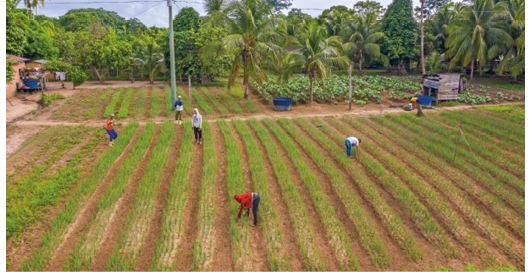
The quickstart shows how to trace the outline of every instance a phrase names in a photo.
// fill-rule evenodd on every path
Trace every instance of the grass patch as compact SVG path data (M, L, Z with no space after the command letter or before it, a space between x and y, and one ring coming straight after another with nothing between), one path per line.
M435 106L438 107L449 107L461 105L463 104L457 101L448 101L446 102L437 102Z
M508 90L516 91L525 92L525 85L508 83L482 83L482 85L484 85L501 89Z
M230 95L237 99L240 99L244 97L245 91L242 89L240 84L238 83L234 84L229 92ZM226 82L224 82L221 87L227 89L228 87L228 83Z

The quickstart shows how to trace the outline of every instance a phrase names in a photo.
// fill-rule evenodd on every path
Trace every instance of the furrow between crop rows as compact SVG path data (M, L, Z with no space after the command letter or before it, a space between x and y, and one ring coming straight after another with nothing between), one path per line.
M192 145L192 130L188 129L184 129L184 134L181 143L180 157L176 163L174 176L173 176L168 197L168 205L164 213L163 220L162 233L158 239L156 252L153 256L150 268L151 271L165 271L174 270L177 250L179 248L181 240L184 206L188 196L188 181L190 166L193 158ZM191 126L190 120L185 120L183 126L187 128Z
M137 101L134 114L135 117L140 117L142 116L144 111L144 107L146 96L146 87L141 87L140 91L138 92Z
M423 258L424 252L416 245L411 233L404 225L401 221L401 219L392 209L384 198L375 184L355 165L352 162L348 157L344 155L345 151L340 149L337 145L330 141L322 132L315 130L310 130L306 124L303 128L321 143L325 147L332 152L336 158L349 172L353 174L354 179L353 179L366 195L368 200L374 208L380 218L390 231L395 240L397 240L400 246L406 253L410 259L417 261ZM323 126L324 124L318 118L313 120ZM304 125L304 123L299 124Z
M302 158L299 151L293 142L286 133L279 128L271 119L265 119L264 122L276 136L282 144L285 149L288 153L290 158L295 165L304 183L308 189L315 205L328 232L329 241L335 250L335 254L340 264L341 270L359 270L358 261L352 251L351 247L348 241L344 228L338 219L335 212L324 193L316 177L310 170Z
M282 270L286 271L290 270L290 267L286 253L282 252L283 244L284 242L277 216L270 199L267 185L268 181L264 170L262 158L260 154L256 152L258 149L256 141L248 129L242 121L234 118L233 122L237 130L243 138L246 145L249 156L249 162L255 191L260 192L261 202L261 212L262 224L258 223L262 226L267 242L267 246L268 258L270 262L270 269L273 271L277 271Z
M375 227L355 196L355 192L349 186L346 181L342 176L340 171L316 148L314 143L303 135L300 130L286 119L279 119L279 121L294 138L305 147L307 151L314 159L327 173L331 179L336 192L339 196L347 210L351 220L355 225L359 234L364 242L366 249L371 256L376 267L384 269L391 265L392 259L385 247L382 241L377 235ZM316 134L315 129L310 126L302 118L296 118L295 121L307 130L312 135Z
M135 133L138 126L138 122L129 122L126 126L117 140L115 146L107 151L100 159L89 176L84 179L68 200L63 210L59 212L57 217L51 222L51 228L43 236L38 249L32 255L29 259L25 260L21 263L20 269L25 271L34 270L42 270L46 265L63 239L67 231L68 225L74 221L85 203L96 189L114 162L118 158L129 143Z
M108 118L109 117L111 113L115 113L115 109L119 102L120 102L122 94L123 94L123 87L119 87L112 96L111 101L106 107L106 108L103 115L104 118Z
M147 150L155 131L155 122L148 122L145 126L135 146L124 163L122 164L116 177L111 182L107 190L98 203L98 212L91 221L87 227L88 231L86 235L80 240L63 269L67 271L75 271L88 270L93 259L104 237L106 227L110 223L112 214L118 201L122 196L130 178L140 161L146 154Z
M296 231L297 239L305 261L307 270L325 270L325 265L319 252L315 241L314 234L309 221L306 209L297 190L291 181L289 173L278 151L278 147L271 139L265 127L260 124L256 119L250 119L248 124L255 130L267 152L269 159L273 166L275 174L289 208L292 222Z
M85 111L85 120L92 119L96 117L96 110L99 108L103 108L103 103L106 99L110 93L111 87L107 87L98 97L94 102L92 106L86 113Z
M507 186L503 183L493 179L489 178L489 176L485 175L484 171L476 167L477 166L467 164L460 156L457 155L454 166L466 173L472 178L481 181L486 186L499 195L514 206L524 211L524 199L513 190L507 190ZM448 163L453 163L453 151L445 148L427 139L418 136L394 122L392 122L386 118L374 118L378 123L399 133L405 137L410 138L419 144L431 150L436 154L446 159Z
M216 108L219 113L221 113L226 114L230 112L227 109L221 102L215 93L210 91L206 88L204 87L202 87L200 88L203 95L203 96L207 97L211 104L212 105Z
M215 93L222 99L223 99L232 111L236 113L243 113L242 109L234 99L229 95L222 90L218 88L214 88L210 91Z
M168 143L172 142L176 132L173 128L173 122L169 121L165 121L162 126L160 135L158 139L151 158L139 186L136 196L134 206L129 214L126 228L122 234L120 241L111 255L107 267L108 270L133 270L144 241L144 237L147 231L149 221L153 212L157 195L157 188L161 179L162 173L161 169L163 169L169 156L170 148Z

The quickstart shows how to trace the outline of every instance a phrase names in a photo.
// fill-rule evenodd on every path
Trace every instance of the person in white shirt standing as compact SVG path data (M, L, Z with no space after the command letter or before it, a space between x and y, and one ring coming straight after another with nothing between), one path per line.
M192 117L192 126L194 133L194 134L196 141L194 145L201 144L202 144L202 117L199 113L198 109L196 107L194 110L194 114Z
M356 146L356 149L358 155L359 149L359 144L363 141L359 138L351 137L349 137L345 139L346 151L348 157L351 157L352 146Z
M182 118L183 104L184 104L182 100L181 101L181 96L178 96L178 98L176 101L174 106L175 106L176 113L175 114L175 120L178 121L178 125L181 124L182 124Z

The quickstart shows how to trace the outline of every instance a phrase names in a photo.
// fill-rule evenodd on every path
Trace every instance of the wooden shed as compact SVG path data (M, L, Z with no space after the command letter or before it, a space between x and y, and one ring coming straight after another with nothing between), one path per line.
M434 101L449 100L458 100L458 94L462 92L465 88L465 84L462 82L460 73L443 73L441 74L429 74L423 76L423 83L424 95L429 96L434 96Z

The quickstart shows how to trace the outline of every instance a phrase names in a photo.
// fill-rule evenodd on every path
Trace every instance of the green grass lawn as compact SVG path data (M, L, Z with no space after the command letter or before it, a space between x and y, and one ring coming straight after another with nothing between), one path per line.
M525 90L525 85L508 83L496 82L494 83L482 83L482 85L484 85L501 89L508 90L519 91L524 92Z
M525 104L512 104L508 105L493 106L481 107L473 107L476 109L480 109L492 111L507 115L516 116L523 120L525 120Z

